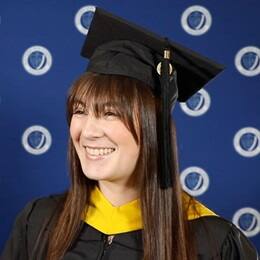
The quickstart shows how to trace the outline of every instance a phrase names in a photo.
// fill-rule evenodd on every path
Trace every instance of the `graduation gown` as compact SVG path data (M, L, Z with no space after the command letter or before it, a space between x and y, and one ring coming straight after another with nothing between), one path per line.
M198 260L212 260L216 259L229 260L257 260L258 258L256 250L250 242L241 231L236 228L232 223L218 216L205 216L188 221L195 234L195 243L197 246ZM44 260L46 256L46 251L47 245L43 244L36 255L37 257L32 258L32 250L40 229L44 226L44 231L47 235L50 230L49 220L61 200L61 195L55 195L35 200L27 204L23 210L18 215L16 219L11 233L0 259L3 260L32 260L30 259ZM77 239L71 248L66 253L63 260L81 260L85 259L92 260L96 260L100 259L105 260L142 260L142 230L138 230L116 234L111 241L109 235L103 233L85 222ZM216 249L213 254L210 249L210 241L208 233L213 240Z

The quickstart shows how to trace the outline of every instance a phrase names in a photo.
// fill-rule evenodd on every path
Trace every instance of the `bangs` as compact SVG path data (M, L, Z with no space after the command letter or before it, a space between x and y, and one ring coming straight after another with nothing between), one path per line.
M69 94L68 103L68 112L67 114L69 123L74 112L79 109L86 111L92 111L97 118L100 118L106 112L112 110L126 126L133 135L137 143L139 143L137 132L138 125L140 125L138 110L138 96L136 86L136 80L128 77L116 75L110 75L98 74L87 72L80 77L73 85Z

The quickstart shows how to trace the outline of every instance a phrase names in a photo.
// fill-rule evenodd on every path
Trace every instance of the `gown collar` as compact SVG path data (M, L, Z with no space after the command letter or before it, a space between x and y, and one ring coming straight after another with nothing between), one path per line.
M128 232L138 230L143 228L140 205L140 200L139 198L117 207L112 205L103 194L96 185L95 188L91 191L90 200L89 206L84 221L91 226L103 233L108 235ZM192 220L203 216L216 215L213 211L209 210L209 209L199 202L195 200L195 205L196 211L193 207L189 207L188 214L188 220ZM189 197L186 193L182 194L184 205L188 203Z
M90 198L90 203L86 215L85 222L103 233L108 234L115 234L127 232L142 229L141 213L140 208L140 199L133 200L121 206L116 207L111 204L99 189L96 185L91 193Z

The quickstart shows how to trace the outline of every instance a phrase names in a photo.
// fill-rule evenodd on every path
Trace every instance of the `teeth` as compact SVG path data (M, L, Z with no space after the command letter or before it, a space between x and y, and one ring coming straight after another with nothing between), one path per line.
M87 153L93 156L106 155L110 154L116 150L113 148L92 148L86 147L86 149Z

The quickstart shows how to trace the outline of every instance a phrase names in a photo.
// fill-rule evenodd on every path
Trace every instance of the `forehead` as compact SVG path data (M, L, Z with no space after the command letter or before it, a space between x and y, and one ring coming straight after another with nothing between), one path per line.
M122 92L119 96L118 89L113 89L113 86L111 86L104 84L106 82L95 82L91 84L90 83L86 84L79 85L75 90L72 96L72 101L73 105L78 104L76 105L89 106L98 105L115 106L119 104L117 103L122 103L121 100L120 96L122 97Z
M120 106L121 105L117 102L113 101L104 101L102 102L93 100L83 100L75 99L73 103L73 106L76 107L81 106L79 107L89 108L102 107L106 108L108 107L115 108L119 108Z

